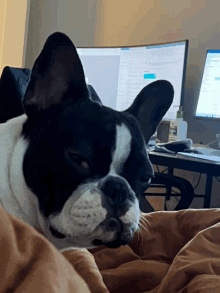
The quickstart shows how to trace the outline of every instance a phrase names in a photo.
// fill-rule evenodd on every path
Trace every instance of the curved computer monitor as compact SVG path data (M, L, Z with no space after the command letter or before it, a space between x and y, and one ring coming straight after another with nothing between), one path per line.
M195 117L197 118L220 119L220 50L208 50L206 56L201 85L196 110Z
M144 86L154 81L164 79L170 81L174 88L174 102L162 120L172 120L176 118L176 113L179 107L173 107L182 105L184 93L184 88L186 69L186 64L188 49L188 40L176 42L150 45L123 47L86 47L76 48L82 62L87 83L93 85L103 104L116 110L121 111L127 109Z

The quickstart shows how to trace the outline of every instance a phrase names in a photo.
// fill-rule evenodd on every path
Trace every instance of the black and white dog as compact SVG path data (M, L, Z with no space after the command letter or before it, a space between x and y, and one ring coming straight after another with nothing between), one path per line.
M31 77L23 101L23 106L26 114L13 119L0 126L0 204L6 211L36 228L41 229L50 241L59 249L64 249L70 247L78 247L91 248L101 244L111 247L117 247L129 243L138 227L140 217L139 198L149 185L153 170L146 151L146 144L172 103L174 93L172 85L166 81L157 81L145 87L126 111L121 112L108 108L93 100L86 84L82 65L73 43L67 36L61 33L54 33L48 38L42 51L34 64Z

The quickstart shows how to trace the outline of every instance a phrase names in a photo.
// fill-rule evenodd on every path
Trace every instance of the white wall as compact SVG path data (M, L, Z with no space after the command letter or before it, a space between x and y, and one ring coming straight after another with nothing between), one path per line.
M25 65L28 68L32 68L34 60L38 55L44 44L48 36L55 31L60 31L66 33L72 40L76 46L87 46L94 45L96 21L96 0L81 0L76 1L70 0L32 0L31 3L29 24L28 33L27 51Z

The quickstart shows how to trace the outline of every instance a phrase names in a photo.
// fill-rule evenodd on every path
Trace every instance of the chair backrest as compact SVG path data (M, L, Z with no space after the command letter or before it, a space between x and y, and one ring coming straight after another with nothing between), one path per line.
M21 115L24 113L24 110L21 102L27 87L31 73L31 69L19 68L15 68L7 66L3 70L0 81L0 123L4 123L8 120Z
M7 66L3 70L2 75L0 81L0 123L3 123L10 119L17 117L23 114L24 110L22 104L22 100L24 96L26 89L30 79L31 73L31 69L21 68L16 68ZM91 85L87 85L91 94L91 98L95 101L101 103L101 101L93 87Z

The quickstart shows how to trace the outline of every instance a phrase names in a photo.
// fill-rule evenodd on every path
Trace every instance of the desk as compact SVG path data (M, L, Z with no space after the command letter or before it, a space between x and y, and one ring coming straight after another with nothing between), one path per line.
M151 163L156 165L168 167L168 171L171 175L173 173L173 169L179 169L206 174L206 181L205 194L203 195L195 195L195 197L204 197L204 208L210 208L211 195L212 191L212 186L213 176L220 176L220 164L215 162L207 161L200 159L190 157L186 156L187 157L177 154L176 155L170 154L153 152L149 152L149 156Z

